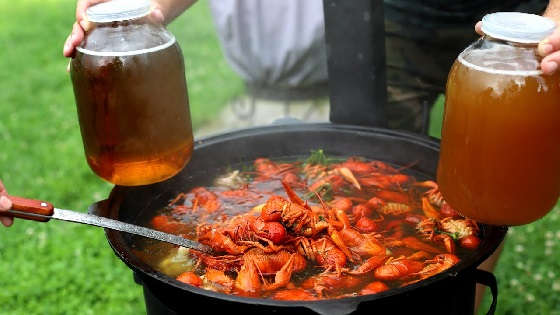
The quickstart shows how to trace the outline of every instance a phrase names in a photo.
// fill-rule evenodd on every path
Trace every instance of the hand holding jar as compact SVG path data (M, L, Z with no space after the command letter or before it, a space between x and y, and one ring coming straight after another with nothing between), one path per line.
M560 147L557 142L560 137L560 75L544 75L540 67L542 59L537 52L537 44L551 34L556 27L555 22L539 16L519 13L502 12L485 16L482 22L482 30L485 36L470 46L459 55L449 74L447 86L438 177L441 191L449 204L464 215L483 223L501 225L517 225L529 223L543 216L554 207L560 192Z
M111 1L112 0L78 0L76 8L76 21L73 26L70 34L65 42L63 49L63 54L65 57L69 57L73 56L75 49L83 40L85 32L90 30L93 25L87 18L86 11L89 7L99 3ZM151 8L148 17L155 23L166 25L197 1L195 0L151 0Z
M112 0L89 7L86 11L89 27L71 62L71 74L86 157L91 168L96 174L114 184L129 186L149 184L167 179L181 170L191 158L193 141L184 67L183 56L174 36L150 17L150 1L141 1Z
M537 47L537 52L542 58L540 67L544 75L552 75L558 70L560 63L560 27L557 25L556 29L549 35L540 41ZM556 0L554 1L550 0L547 8L543 15L543 16L556 21L560 21L560 1ZM475 30L479 35L483 36L484 34L482 30L482 23L480 20L475 26Z

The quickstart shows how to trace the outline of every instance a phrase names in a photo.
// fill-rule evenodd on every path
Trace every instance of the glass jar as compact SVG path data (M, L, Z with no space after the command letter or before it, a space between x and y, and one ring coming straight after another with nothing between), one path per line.
M71 75L86 158L92 170L102 178L114 184L127 186L144 185L164 180L178 173L191 158L193 146L193 138L182 52L173 35L162 26L149 18L150 1L141 1L114 0L89 7L86 12L87 18L93 25L79 46L71 63Z
M459 55L450 72L447 84L440 157L437 176L441 192L450 205L462 214L483 223L499 225L519 225L529 223L540 218L553 208L558 199L560 191L560 77L557 73L551 76L543 75L540 69L541 58L537 55L537 43L553 32L556 24L552 21L536 15L507 12L486 15L482 22L482 31L487 34L467 48Z

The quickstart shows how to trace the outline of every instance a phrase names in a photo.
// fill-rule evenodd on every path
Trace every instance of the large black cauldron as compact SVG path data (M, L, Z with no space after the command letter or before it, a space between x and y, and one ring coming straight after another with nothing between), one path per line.
M282 125L249 129L224 134L196 142L192 161L180 174L162 183L139 187L116 187L107 201L94 205L94 210L106 216L127 222L141 222L150 217L178 193L199 185L207 184L212 175L230 165L251 161L258 157L270 158L307 156L311 150L322 148L327 155L340 156L354 155L385 161L402 166L415 163L410 172L418 178L434 178L437 166L439 145L437 141L424 136L382 129L328 124L308 124L304 125ZM379 294L334 300L293 302L246 298L212 292L186 285L166 276L150 267L131 252L134 240L130 235L106 229L108 241L115 252L135 273L137 281L144 286L148 314L186 314L201 309L209 313L235 314L298 313L343 314L351 313L424 314L473 314L475 286L477 282L491 287L494 301L490 313L494 311L497 295L496 280L492 274L475 269L481 262L494 252L506 234L507 228L481 225L482 243L473 255L441 274L402 288L390 290Z

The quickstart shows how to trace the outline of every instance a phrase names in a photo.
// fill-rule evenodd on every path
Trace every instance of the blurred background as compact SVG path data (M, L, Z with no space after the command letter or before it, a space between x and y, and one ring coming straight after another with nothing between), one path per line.
M85 211L90 204L107 196L112 186L96 177L88 167L84 156L70 79L65 69L68 62L62 55L62 46L74 22L75 0L27 0L13 1L1 0L0 5L0 133L0 176L11 194L52 201L57 207ZM45 224L17 220L11 229L0 228L0 314L137 314L145 312L141 288L134 283L131 272L112 252L101 229L56 221ZM560 242L560 214L556 208L545 218L530 225L510 229L504 252L495 272L499 283L498 314L560 314L560 257L557 252ZM230 103L244 95L243 83L230 68L222 55L207 1L201 0L169 26L183 49L195 137L221 131L214 121ZM441 96L431 112L430 136L439 137L443 101ZM486 301L481 310L487 310L490 302Z

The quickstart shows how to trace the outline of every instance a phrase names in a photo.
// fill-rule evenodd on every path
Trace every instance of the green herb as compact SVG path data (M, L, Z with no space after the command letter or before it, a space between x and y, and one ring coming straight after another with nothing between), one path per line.
M322 149L319 149L314 151L312 150L309 157L306 159L305 164L312 165L318 165L316 164L323 165L327 165L330 163L330 159L328 158L327 157Z
M459 238L459 234L458 232L452 233L441 230L437 228L435 230L436 235L437 234L446 234L450 236L455 240L458 240Z
M447 232L441 232L450 236L455 240L458 240L459 238L459 233L457 232L453 233Z
M316 192L323 201L327 202L332 200L333 198L333 192L332 187L330 183L325 183L317 188L315 191L311 191L305 195L304 194L304 199L311 200L318 202L320 202L319 201L315 193Z

